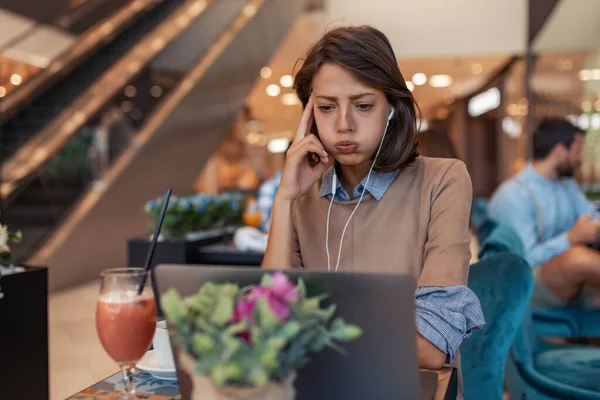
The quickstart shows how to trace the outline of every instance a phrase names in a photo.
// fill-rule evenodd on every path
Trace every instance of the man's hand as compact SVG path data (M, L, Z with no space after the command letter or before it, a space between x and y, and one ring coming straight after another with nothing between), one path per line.
M596 244L598 236L600 232L600 220L593 220L593 215L589 213L581 216L577 221L573 228L568 233L569 242L573 245L581 245Z

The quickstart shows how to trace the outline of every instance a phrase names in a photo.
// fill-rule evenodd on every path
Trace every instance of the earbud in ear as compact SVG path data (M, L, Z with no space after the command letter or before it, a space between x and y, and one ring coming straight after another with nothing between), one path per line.
M391 107L390 110L390 112L387 118L387 122L390 122L394 115L394 111L395 111L393 107Z

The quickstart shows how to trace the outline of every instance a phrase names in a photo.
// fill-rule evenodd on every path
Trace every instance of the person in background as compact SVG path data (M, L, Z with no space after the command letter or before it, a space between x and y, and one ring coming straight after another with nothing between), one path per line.
M364 26L333 29L322 37L309 52L296 76L294 88L305 109L294 140L287 154L282 176L273 204L269 240L262 267L271 269L302 268L309 270L409 274L418 282L415 297L416 338L420 368L440 369L448 362L460 367L459 347L464 338L485 324L479 299L467 286L470 255L469 219L472 197L472 184L465 165L460 160L424 158L417 154L417 107L398 66L397 59L386 35L372 27ZM392 313L394 305L387 306Z
M269 231L271 215L274 199L282 177L282 171L278 171L273 177L267 180L259 187L257 195L257 203L258 209L261 214L261 231L268 233ZM284 154L284 160L291 145L291 141Z
M534 269L535 283L532 303L534 307L549 308L577 304L583 306L594 306L596 290L600 288L600 252L591 247L597 243L600 232L600 221L597 217L596 208L584 195L573 176L582 164L584 133L565 119L553 118L541 121L533 137L533 160L517 175L500 186L490 200L488 212L491 219L510 227L518 234L524 245L526 259Z

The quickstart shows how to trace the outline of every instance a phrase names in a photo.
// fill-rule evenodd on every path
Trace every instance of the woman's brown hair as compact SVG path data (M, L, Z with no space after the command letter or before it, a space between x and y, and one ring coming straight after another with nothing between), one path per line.
M313 78L323 64L331 63L344 67L352 73L360 80L370 86L381 89L389 102L394 108L395 116L390 122L382 148L373 170L380 172L389 172L403 167L414 161L417 156L417 120L416 111L418 107L399 69L394 52L386 36L378 30L369 26L343 27L328 31L309 51L295 78L294 89L305 108L311 94ZM313 133L318 135L315 124Z

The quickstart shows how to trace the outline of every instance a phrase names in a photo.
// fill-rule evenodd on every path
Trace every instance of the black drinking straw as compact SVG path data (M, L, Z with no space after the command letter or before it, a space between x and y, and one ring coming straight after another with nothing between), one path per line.
M151 244L148 251L144 269L145 269L145 273L139 286L137 294L138 296L141 295L144 287L151 264L152 260L156 247L158 237L160 233L163 222L166 212L168 204L172 191L170 188L168 188L163 198L162 207L161 212L159 216Z

